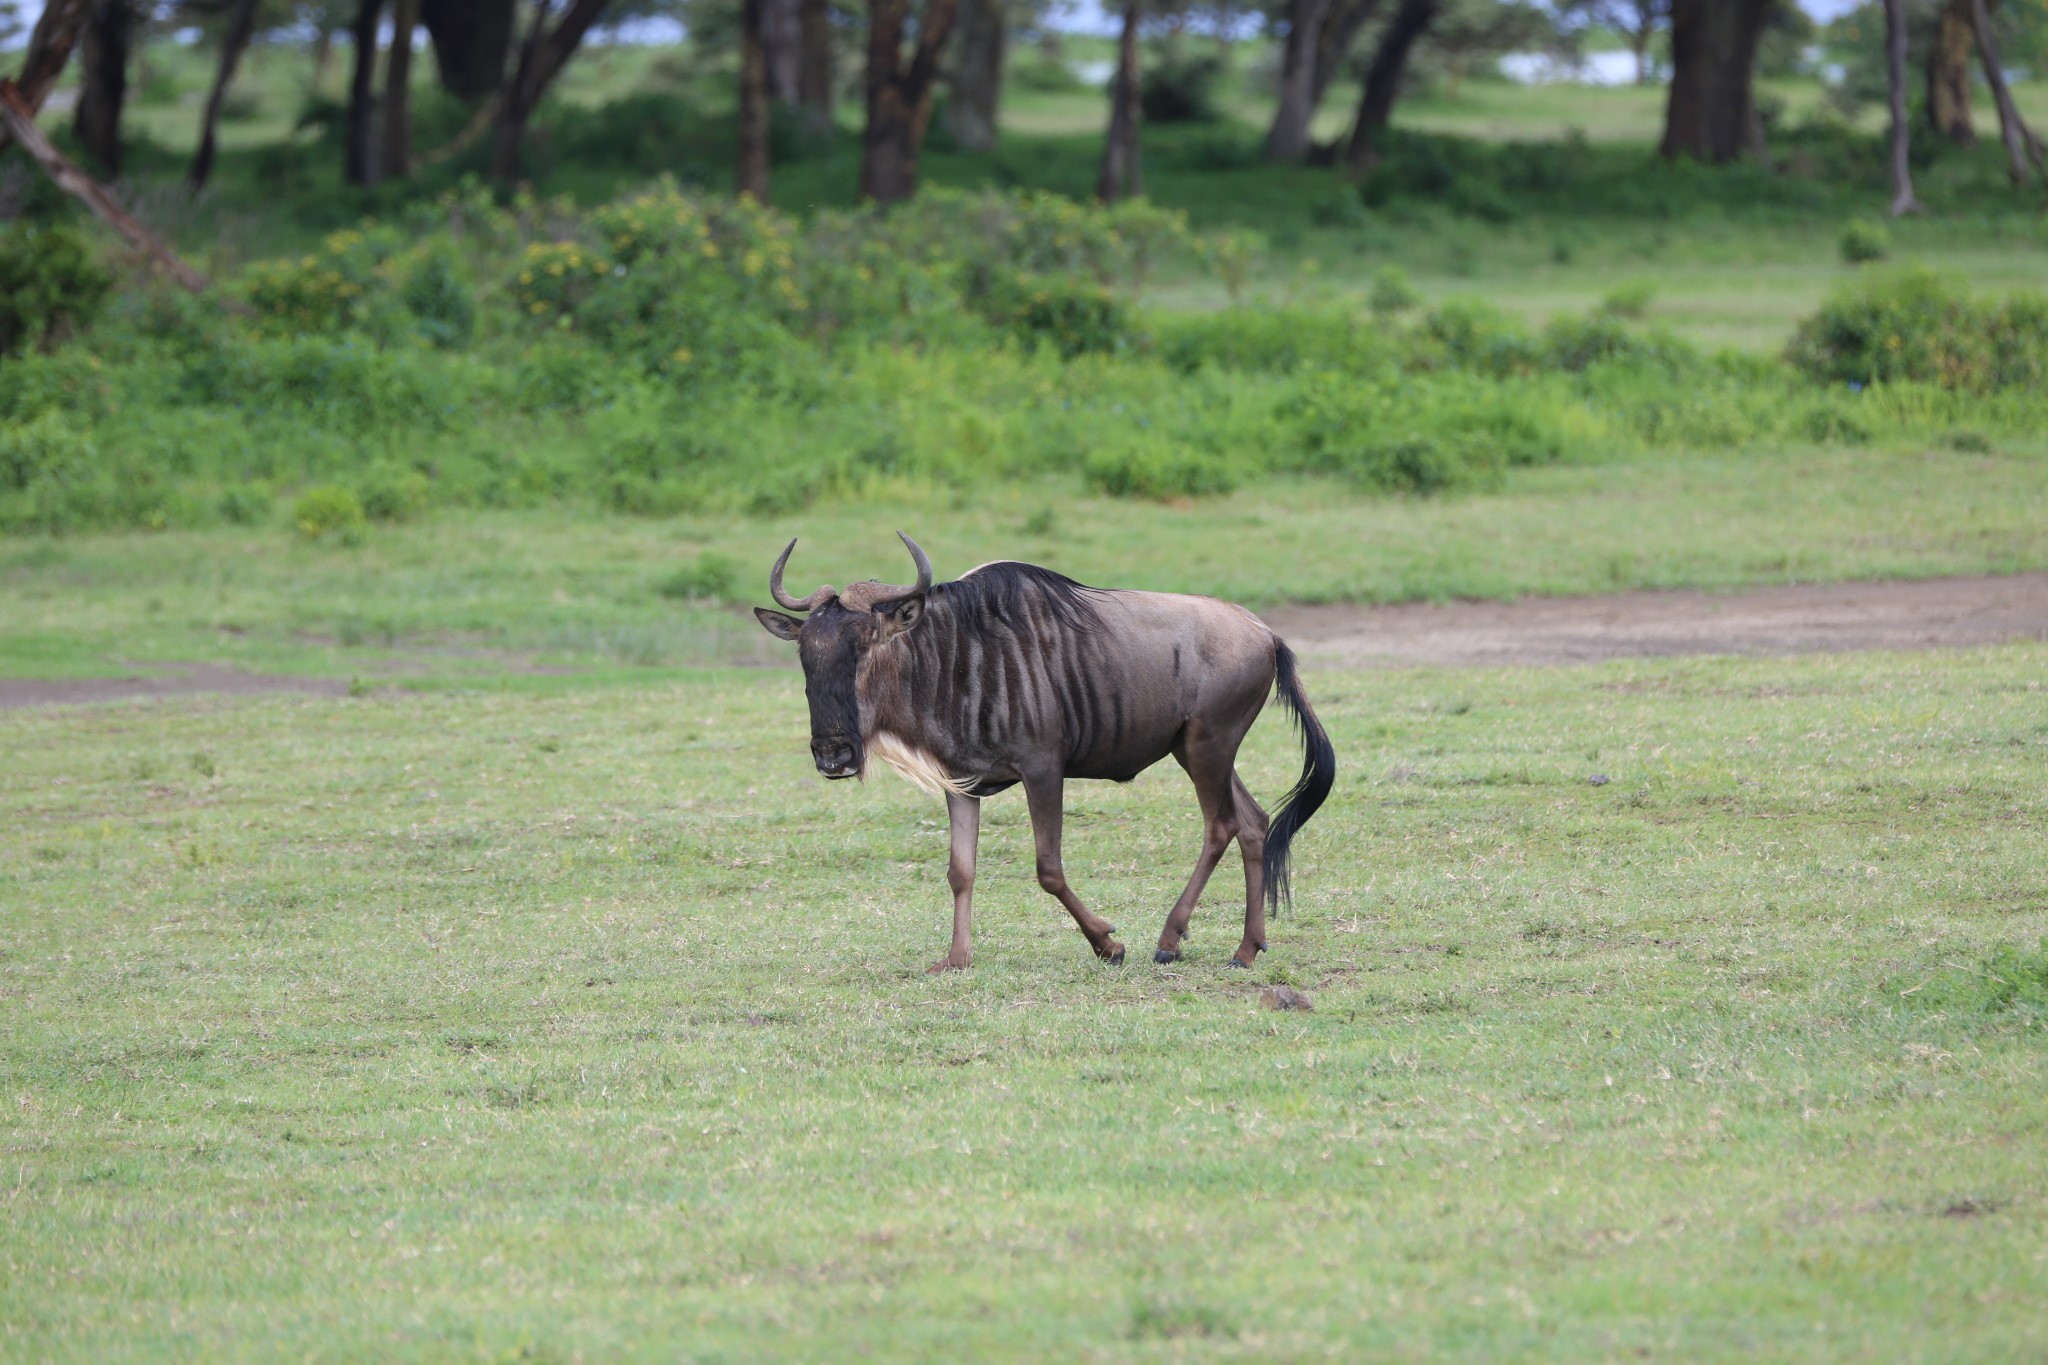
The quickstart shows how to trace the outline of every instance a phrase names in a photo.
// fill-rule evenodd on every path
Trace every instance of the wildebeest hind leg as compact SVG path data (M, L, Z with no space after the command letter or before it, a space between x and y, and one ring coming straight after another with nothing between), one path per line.
M1124 947L1113 938L1114 927L1087 908L1069 886L1064 876L1061 856L1063 779L1057 772L1050 775L1026 775L1023 779L1035 842L1037 875L1041 887L1060 901L1075 920L1098 958L1119 965L1124 959Z
M1188 932L1191 915L1221 856L1237 832L1238 821L1231 787L1234 745L1225 753L1220 745L1186 737L1174 753L1194 785L1204 821L1204 840L1194 870L1167 918L1155 954L1155 962L1168 963L1177 960Z
M1232 966L1248 967L1254 964L1257 953L1266 948L1265 897L1263 856L1269 824L1268 816L1251 795L1239 776L1232 774L1232 794L1238 817L1237 836L1244 864L1246 883L1246 910L1244 938L1232 959Z

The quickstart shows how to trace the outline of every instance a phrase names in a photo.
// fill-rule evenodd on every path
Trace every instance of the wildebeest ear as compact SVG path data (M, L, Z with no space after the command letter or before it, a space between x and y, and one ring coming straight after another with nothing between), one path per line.
M796 618L782 613L757 607L754 614L768 632L784 640L795 642L798 638L802 622Z
M910 629L920 621L924 612L924 599L921 593L876 605L873 610L880 627L880 640L885 641Z

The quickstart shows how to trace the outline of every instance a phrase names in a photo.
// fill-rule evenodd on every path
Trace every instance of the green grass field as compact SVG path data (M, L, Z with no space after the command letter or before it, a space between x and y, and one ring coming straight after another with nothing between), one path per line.
M1302 841L1297 900L1251 979L1221 969L1237 931L1226 863L1179 966L1100 967L1032 879L1021 803L990 803L972 972L926 978L946 918L941 811L895 779L828 788L811 773L798 677L788 672L696 673L660 685L238 704L199 702L3 714L0 1094L1 1355L68 1360L1571 1358L1994 1360L2037 1355L2048 1319L2042 1079L2046 649L2031 645L1958 655L1311 676L1344 765L1338 793ZM1141 945L1156 931L1196 845L1194 808L1176 771L1070 789L1068 859L1075 884ZM1255 789L1274 793L1295 760L1270 719L1244 759ZM1266 1013L1255 990L1274 981L1309 992L1313 1014Z
M54 677L118 674L132 664L210 659L261 669L416 685L494 679L519 661L596 670L780 659L775 643L730 604L664 596L675 572L722 560L734 601L764 603L767 565L792 534L804 537L793 572L837 583L901 574L892 526L918 536L948 578L993 558L1029 558L1095 584L1211 594L1260 606L1299 601L1380 602L2014 572L2048 567L2048 463L2038 448L1991 454L1908 447L1669 456L1513 471L1501 492L1448 498L1369 498L1306 480L1171 505L1108 499L1052 482L847 502L771 517L647 519L562 510L522 513L439 512L418 523L375 528L359 547L307 541L286 527L0 542L0 673Z

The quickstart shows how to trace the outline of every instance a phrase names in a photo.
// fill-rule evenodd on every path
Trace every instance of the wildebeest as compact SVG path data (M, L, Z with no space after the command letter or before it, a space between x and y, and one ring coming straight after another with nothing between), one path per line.
M1192 875L1165 921L1154 960L1178 959L1195 904L1229 842L1238 841L1246 873L1245 933L1229 965L1249 968L1266 945L1266 912L1286 896L1290 844L1332 790L1335 753L1301 686L1293 653L1262 621L1241 607L1204 597L1089 588L1047 569L1016 562L987 563L953 582L935 585L928 556L899 530L918 570L913 587L860 582L839 593L826 584L799 600L781 584L795 539L774 563L769 586L775 601L806 619L758 608L755 614L769 633L798 644L806 681L815 765L829 779L862 776L875 757L948 802L954 918L950 950L930 971L965 968L971 960L970 919L981 799L1022 783L1033 827L1039 883L1071 913L1099 959L1120 964L1125 954L1112 926L1081 903L1062 873L1062 783L1070 777L1127 781L1171 753L1191 777L1204 818L1204 841ZM1306 753L1301 776L1271 821L1235 771L1235 754L1277 682L1278 694L1298 724Z

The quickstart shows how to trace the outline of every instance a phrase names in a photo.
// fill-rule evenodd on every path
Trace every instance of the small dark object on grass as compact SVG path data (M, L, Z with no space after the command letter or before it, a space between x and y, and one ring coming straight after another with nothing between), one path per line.
M1265 987L1261 993L1261 999L1266 1008L1277 1011L1312 1011L1314 1006L1307 995L1289 986L1277 985Z
M1607 785L1612 779L1607 775L1603 773L1595 773L1588 780L1590 785L1597 787Z

